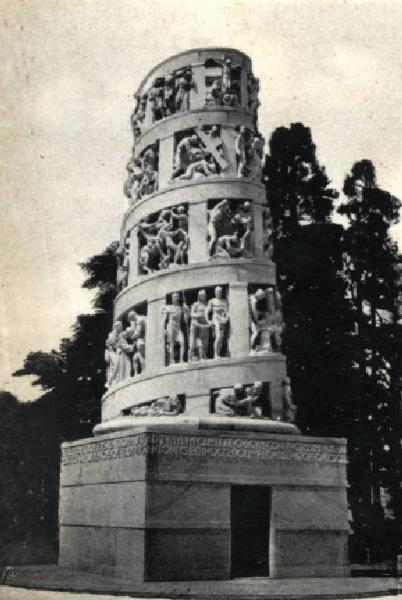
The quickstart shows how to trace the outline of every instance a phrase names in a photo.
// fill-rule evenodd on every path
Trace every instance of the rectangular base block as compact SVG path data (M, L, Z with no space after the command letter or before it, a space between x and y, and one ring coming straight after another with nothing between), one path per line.
M313 577L344 577L348 575L346 552L348 527L346 493L346 452L344 440L253 432L202 430L183 426L164 425L136 428L63 445L60 499L60 567L112 575L136 581L226 580L235 577L269 576L274 578Z

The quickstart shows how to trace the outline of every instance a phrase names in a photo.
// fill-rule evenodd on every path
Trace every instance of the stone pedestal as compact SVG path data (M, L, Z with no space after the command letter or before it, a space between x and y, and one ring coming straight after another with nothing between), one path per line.
M215 425L209 422L146 425L75 442L64 444L61 480L60 528L60 567L106 573L140 581L225 580L234 576L235 536L242 524L233 522L235 490L242 486L246 498L250 490L249 513L245 513L243 543L248 545L252 532L254 491L263 489L267 491L266 538L265 575L282 578L301 577L345 577L348 573L346 560L347 526L346 483L346 451L344 439L311 438L252 430L254 425L247 418L251 431L236 430L236 418L230 432L227 425L221 428L217 419Z

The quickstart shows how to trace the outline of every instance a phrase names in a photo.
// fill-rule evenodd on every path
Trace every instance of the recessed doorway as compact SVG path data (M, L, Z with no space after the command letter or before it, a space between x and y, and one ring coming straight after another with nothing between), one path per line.
M263 486L240 486L231 486L231 577L253 577L258 576L265 577L269 576L269 536L270 514L270 488Z

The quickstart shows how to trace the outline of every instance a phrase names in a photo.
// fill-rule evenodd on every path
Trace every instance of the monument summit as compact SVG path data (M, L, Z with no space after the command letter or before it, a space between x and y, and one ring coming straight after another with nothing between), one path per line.
M134 145L124 189L129 205L121 226L117 294L115 302L113 328L105 341L106 391L102 400L102 422L95 427L94 438L63 444L60 501L60 567L104 573L140 581L223 580L241 576L300 577L343 577L348 575L347 558L346 440L302 436L296 425L296 412L281 344L283 326L280 295L276 286L276 272L272 257L272 227L262 175L265 141L258 129L259 81L253 72L250 58L237 50L222 48L193 49L163 61L146 76L134 97L137 104L131 118Z

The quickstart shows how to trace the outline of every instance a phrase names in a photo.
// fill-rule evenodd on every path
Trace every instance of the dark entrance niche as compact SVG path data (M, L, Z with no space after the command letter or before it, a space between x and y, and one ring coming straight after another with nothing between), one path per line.
M269 538L270 516L270 488L263 486L231 486L231 577L267 577L269 573Z

